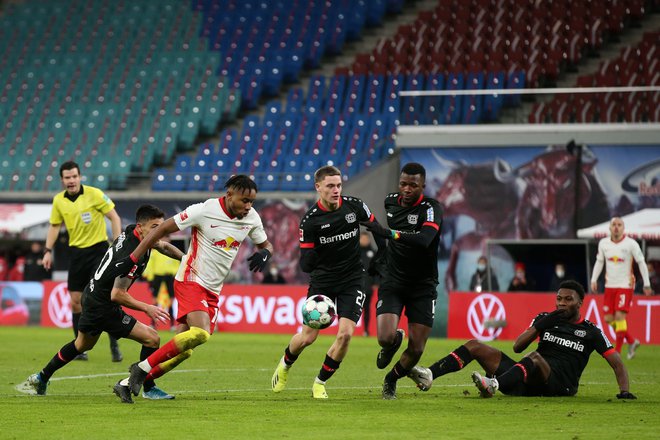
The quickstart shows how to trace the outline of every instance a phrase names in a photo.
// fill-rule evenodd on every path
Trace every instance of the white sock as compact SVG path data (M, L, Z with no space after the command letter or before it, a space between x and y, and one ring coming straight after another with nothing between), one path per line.
M325 385L326 382L325 381L321 381L317 376L315 379L315 383L322 384L320 385Z
M138 366L144 371L148 373L152 368L147 359L145 359L145 360L138 363Z
M122 380L121 380L119 384L122 386L128 386L129 380L130 379L126 378Z

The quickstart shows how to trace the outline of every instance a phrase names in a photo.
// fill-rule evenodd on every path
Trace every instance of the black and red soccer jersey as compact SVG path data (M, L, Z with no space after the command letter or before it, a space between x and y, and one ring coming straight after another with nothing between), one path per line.
M551 365L552 373L560 377L562 382L577 391L579 380L589 360L591 354L594 350L604 357L614 352L614 348L603 332L595 325L587 320L581 319L577 323L561 322L553 327L540 333L538 346L536 351ZM532 325L548 313L544 311L534 318Z
M432 226L437 232L430 245L426 248L415 247L396 240L389 240L386 256L385 282L392 282L399 285L438 285L438 250L442 221L442 209L438 201L422 195L413 206L405 207L400 204L400 193L391 193L386 198L384 203L387 217L387 224L390 229L407 232L418 232L425 226Z
M373 215L366 204L360 199L348 196L341 196L338 209L331 211L326 210L319 201L313 207L309 209L300 222L300 249L314 249L319 256L318 265L310 272L312 286L320 287L334 285L338 282L362 276L363 268L361 263L359 242L360 228L360 221L373 221Z
M117 304L111 302L111 292L117 277L127 277L133 280L138 279L145 269L150 256L151 250L148 250L139 260L136 264L122 262L138 247L140 241L135 230L136 225L129 225L112 244L108 249L92 278L85 288L83 295L83 307L93 307L112 306Z

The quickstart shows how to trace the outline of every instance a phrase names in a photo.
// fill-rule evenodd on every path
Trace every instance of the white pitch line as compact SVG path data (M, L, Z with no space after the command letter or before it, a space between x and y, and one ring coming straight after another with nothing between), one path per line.
M105 377L127 376L129 372L123 372L121 373L104 373L88 375L54 377L49 380L51 381L73 380L82 379ZM203 372L207 372L212 371L216 372L221 371L233 372L256 371L271 371L268 369L262 369L247 368L243 369L189 369L173 370L167 373L168 374L180 373Z

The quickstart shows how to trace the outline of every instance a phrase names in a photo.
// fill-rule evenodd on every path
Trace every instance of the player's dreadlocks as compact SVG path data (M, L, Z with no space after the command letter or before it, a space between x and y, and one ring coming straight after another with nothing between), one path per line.
M251 192L249 191L253 190L258 193L258 189L256 184L249 176L242 174L231 176L226 182L224 188L227 189L232 189L236 190L240 192L246 191Z

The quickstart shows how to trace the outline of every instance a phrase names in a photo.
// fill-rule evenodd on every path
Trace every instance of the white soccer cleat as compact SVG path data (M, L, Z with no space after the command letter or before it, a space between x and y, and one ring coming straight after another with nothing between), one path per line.
M479 390L481 397L488 398L493 397L498 389L499 385L496 379L483 376L477 372L473 372L471 376L474 383Z
M408 377L412 379L415 383L418 389L422 391L428 391L432 387L433 381L433 376L431 370L427 368L417 365L410 370Z

